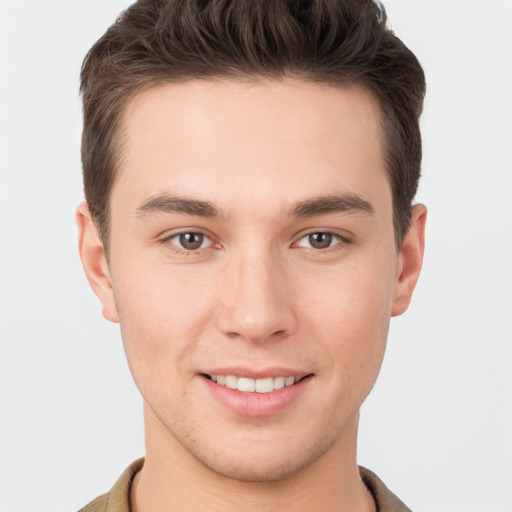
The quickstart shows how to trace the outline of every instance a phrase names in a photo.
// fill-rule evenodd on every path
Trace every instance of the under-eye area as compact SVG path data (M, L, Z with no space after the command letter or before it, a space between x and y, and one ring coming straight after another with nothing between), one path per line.
M246 377L238 377L234 375L225 375L203 374L203 376L219 385L228 387L228 388L244 392L257 393L268 393L288 387L292 386L308 378L312 377L313 374L308 374L299 378L291 376L280 376L255 379Z

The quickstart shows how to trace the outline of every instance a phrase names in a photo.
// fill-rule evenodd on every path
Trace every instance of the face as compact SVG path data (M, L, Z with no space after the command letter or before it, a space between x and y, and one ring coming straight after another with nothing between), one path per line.
M274 480L293 475L354 438L359 407L374 384L383 356L390 317L406 309L421 263L418 235L399 252L394 243L391 190L383 162L378 106L369 94L357 89L344 89L287 80L248 83L195 81L156 88L137 96L128 106L124 119L124 153L111 195L110 257L108 268L99 243L88 242L94 237L83 210L81 251L88 275L109 320L119 321L130 369L145 401L147 435L157 438L160 444L179 450L220 474L244 480ZM419 263L406 260L410 252Z

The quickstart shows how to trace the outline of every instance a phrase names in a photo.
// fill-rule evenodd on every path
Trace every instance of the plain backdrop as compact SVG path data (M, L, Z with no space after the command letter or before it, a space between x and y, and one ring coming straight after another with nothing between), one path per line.
M424 142L424 175L418 199L429 206L426 258L423 271L410 311L392 322L387 354L377 385L362 409L359 462L375 471L415 512L512 512L512 446L512 0L386 0L386 6L392 27L421 60L428 78L428 95L422 123ZM0 512L73 512L109 488L130 462L143 454L142 403L126 366L118 326L102 319L99 304L88 287L77 254L73 210L83 198L79 154L81 115L77 84L81 62L87 50L130 2L119 0L0 0Z

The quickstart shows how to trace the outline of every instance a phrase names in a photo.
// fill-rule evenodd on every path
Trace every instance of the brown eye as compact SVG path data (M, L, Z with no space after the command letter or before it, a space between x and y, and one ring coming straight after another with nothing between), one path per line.
M183 249L192 251L201 248L205 239L204 235L200 233L184 233L179 235L179 244Z
M325 249L331 246L333 239L333 235L329 233L313 233L308 236L308 241L311 247L317 249Z

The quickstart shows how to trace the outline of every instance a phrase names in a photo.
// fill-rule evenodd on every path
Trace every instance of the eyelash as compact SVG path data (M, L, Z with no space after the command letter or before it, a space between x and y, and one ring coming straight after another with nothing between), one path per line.
M291 244L291 247L302 247L317 254L324 254L340 250L353 243L352 239L337 232L326 230L316 230L303 234L296 241ZM188 256L201 253L204 249L215 248L220 248L221 244L214 242L210 236L200 231L183 231L169 235L160 241L167 245L170 249L179 254ZM210 242L209 246L205 247L199 247L196 249L187 249L180 247L171 241L184 235L201 235L205 240ZM313 235L325 235L330 236L337 240L334 244L324 248L305 247L298 244L302 241ZM201 244L203 246L204 239Z
M315 230L304 234L295 242L291 245L294 246L302 247L305 249L312 251L316 254L324 254L344 249L349 244L353 243L353 240L347 236L341 234L337 232L326 230ZM302 240L306 240L313 235L326 235L332 237L334 243L325 248L306 247L298 245Z
M189 256L189 255L198 254L205 249L212 248L211 245L216 245L220 248L220 244L213 242L212 238L206 234L200 231L191 231L183 231L176 233L174 233L169 236L165 237L162 241L162 243L166 244L170 249L179 254ZM200 247L196 249L187 249L179 246L171 241L174 239L178 239L184 235L199 235L205 238L204 239L201 245L206 241L209 241L209 247Z

